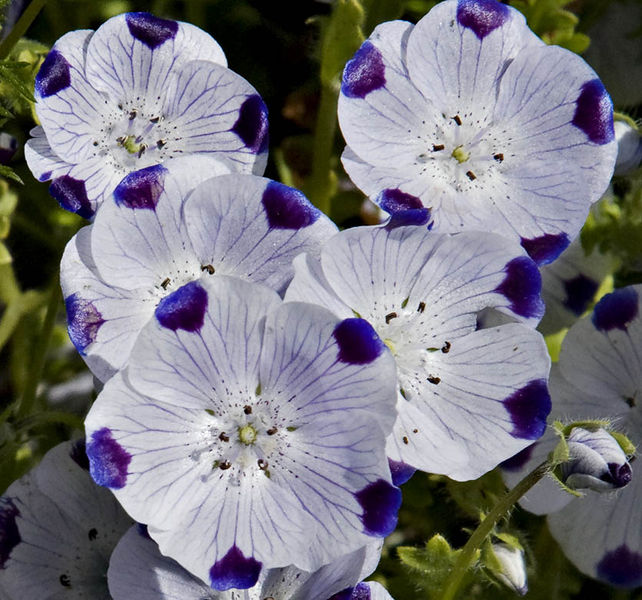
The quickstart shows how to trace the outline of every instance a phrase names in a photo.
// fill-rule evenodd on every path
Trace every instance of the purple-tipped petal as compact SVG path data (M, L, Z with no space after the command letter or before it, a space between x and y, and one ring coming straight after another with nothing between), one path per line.
M401 492L398 488L383 480L377 480L366 487L356 494L356 498L363 509L363 514L361 518L365 531L368 535L385 537L395 529L397 522L397 515L402 499Z
M480 40L481 40L493 31L504 24L510 15L509 8L496 0L459 0L457 8L457 21L462 26L471 29Z
M63 55L54 48L48 54L43 63L35 79L35 90L37 95L44 98L55 94L69 86L71 82L70 75L70 65Z
M383 210L391 214L402 211L418 209L422 209L423 205L419 197L406 193L397 188L390 188L382 191L377 198L375 203Z
M159 47L167 41L174 38L178 30L178 24L176 21L168 20L157 17L145 12L135 12L126 14L126 22L131 35L146 45L153 50Z
M597 573L599 577L607 581L616 587L631 588L639 586L642 582L642 555L630 549L624 544L612 551L605 554L601 561L597 565Z
M551 409L551 402L546 380L534 380L515 392L503 402L508 411L514 426L511 435L518 438L535 440L541 437L545 430L547 417Z
M239 116L231 130L240 137L245 146L257 154L267 151L268 135L268 111L262 99L258 94L254 94L246 99L242 104L239 111Z
M510 307L512 311L519 315L527 318L540 317L544 314L545 306L540 296L541 286L541 275L535 263L524 255L513 259L505 267L506 277L502 283L496 288L497 292L502 294L511 302Z
M606 295L599 301L595 307L592 319L594 326L601 331L608 331L615 329L625 330L630 322L638 316L638 296L635 290L630 287L615 290L615 291Z
M521 238L521 245L527 252L532 259L540 266L550 263L558 257L570 244L570 238L564 233L558 234L546 234L542 236L530 239L525 238Z
M586 311L599 286L596 281L581 273L569 280L564 281L563 283L566 294L563 305L574 314L579 316Z
M93 433L87 445L87 454L90 464L90 473L95 482L99 485L115 489L123 488L127 483L128 467L132 457L113 437L110 429L105 427Z
M199 331L203 325L205 312L208 305L208 294L198 283L193 281L186 284L160 301L155 313L157 319L162 326L175 331L179 329L192 332Z
M160 196L164 189L164 181L167 169L160 165L154 165L149 167L133 172L126 176L119 184L114 191L114 196L116 204L133 209L149 209L154 210Z
M78 294L73 294L65 300L68 324L68 330L71 341L80 353L83 354L85 349L95 340L99 330L104 321L101 314L96 308L91 301L79 297Z
M609 95L599 79L593 79L582 86L581 92L576 102L576 109L572 123L586 134L591 142L602 145L610 142L615 138L613 118L613 105Z
M391 473L393 485L398 487L405 483L413 476L417 469L403 462L388 459L388 461Z
M433 222L431 218L431 208L423 208L419 209L414 209L395 212L390 218L384 227L389 231L395 228L405 226L427 226L428 229L432 229Z
M270 228L283 229L300 229L316 222L320 215L320 211L312 205L301 191L271 180L266 187L262 197L262 202Z
M20 513L10 498L0 497L0 569L4 568L6 563L9 558L14 547L22 541L16 523L16 518Z
M246 558L235 544L223 558L216 562L210 570L210 583L211 587L219 591L223 591L234 588L246 589L255 585L261 570L262 563L252 557Z
M67 175L63 175L54 179L49 188L49 192L58 202L62 208L71 212L76 213L83 218L90 219L94 214L94 210L87 194L85 182ZM50 174L45 173L41 176L41 180L46 180Z
M632 477L632 471L628 462L623 464L613 463L608 463L608 467L609 471L608 476L603 477L603 480L613 484L614 488L620 488L629 484Z
M386 82L385 73L385 68L381 52L369 41L365 41L353 57L346 65L343 75L341 90L343 94L349 98L364 98L371 92L384 86Z
M385 345L372 327L367 321L357 318L350 318L342 321L335 329L333 335L339 347L338 360L342 362L353 364L366 364L375 360L385 350Z

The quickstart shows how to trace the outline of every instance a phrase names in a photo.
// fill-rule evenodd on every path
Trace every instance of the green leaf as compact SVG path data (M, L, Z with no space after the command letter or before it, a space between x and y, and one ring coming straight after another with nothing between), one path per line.
M476 480L463 482L458 482L451 480L447 480L447 488L452 498L463 511L473 519L479 519L480 512L487 512L495 505L498 500L504 493L506 488L500 473L497 468Z
M4 60L0 62L0 79L3 85L8 85L18 97L28 102L34 102L33 94L24 80L20 76L19 72L31 64L24 62L17 62L9 60Z
M364 32L366 36L370 34L375 27L380 23L397 19L402 15L404 8L404 0L363 0L364 10L365 8L366 18L364 26Z
M5 177L14 181L18 183L23 184L22 179L9 167L5 165L0 165L0 176Z

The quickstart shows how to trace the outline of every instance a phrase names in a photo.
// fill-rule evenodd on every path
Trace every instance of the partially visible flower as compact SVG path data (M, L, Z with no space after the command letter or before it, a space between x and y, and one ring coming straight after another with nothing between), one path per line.
M640 166L642 162L642 133L638 127L634 127L625 121L617 120L614 124L615 135L618 145L618 152L615 170L615 175L625 175Z
M339 102L339 120L347 145L343 158L345 169L356 185L387 212L424 206L431 208L436 231L482 230L495 232L519 241L538 265L552 262L579 232L591 204L600 198L611 180L617 149L613 129L612 102L596 74L578 55L556 46L548 46L529 30L520 12L495 0L448 0L439 3L414 26L401 20L380 24L345 67Z
M119 539L132 523L111 493L93 483L88 471L88 463L84 441L62 443L48 452L36 469L12 484L0 499L0 588L5 589L9 600L23 600L27 598L60 598L67 597L111 600L106 581L109 557Z
M385 440L395 420L395 363L368 322L353 317L342 321L325 308L301 303L282 303L277 293L266 287L223 275L187 283L159 302L154 318L140 333L127 368L108 381L86 417L87 449L94 481L111 489L133 519L148 524L149 533L165 554L219 591L255 586L262 570L292 565L310 572L393 531L402 494L393 486L385 453Z
M15 153L18 147L18 143L15 137L5 132L0 132L0 164L5 165L9 164Z
M67 245L61 264L61 282L66 303L70 337L94 374L103 382L125 365L139 331L151 319L158 302L188 282L224 274L263 283L281 292L293 275L292 258L302 251L318 253L322 243L336 232L336 226L297 190L264 178L247 174L215 175L226 167L203 156L177 159L130 174L116 187L114 201L104 205L93 224L81 230Z
M494 543L491 548L494 556L499 564L499 568L494 571L495 576L503 583L512 590L522 596L526 594L528 590L527 581L527 576L523 550L505 543Z
M26 145L25 156L30 169L39 181L51 180L50 192L64 208L89 219L126 175L134 171L159 164L173 157L196 154L227 158L235 171L262 174L267 158L267 110L260 96L248 82L226 67L226 59L218 43L205 32L190 24L163 19L139 11L112 17L96 31L80 30L67 33L55 43L35 79L36 111L41 124L31 132L34 137Z
M358 227L340 232L324 245L320 257L300 256L294 260L295 275L286 293L285 300L318 303L343 318L356 314L369 321L395 357L397 368L397 421L386 448L400 483L412 473L411 467L461 480L477 478L543 434L550 403L546 382L550 361L541 335L532 329L543 314L539 270L518 244L512 244L501 236L468 231L453 235L432 233L423 226L393 227L390 223L381 227ZM484 329L477 328L478 314L488 307L499 311L513 322Z

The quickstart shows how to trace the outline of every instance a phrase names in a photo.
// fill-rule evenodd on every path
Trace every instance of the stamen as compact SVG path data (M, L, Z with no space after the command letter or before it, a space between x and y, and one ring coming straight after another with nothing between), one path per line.
M143 144L140 145L138 153L138 158L141 158L147 148L147 145L143 143Z
M449 352L451 347L451 343L449 341L445 341L445 342L442 348L441 349L442 353L447 353Z
M129 119L130 121L137 117L137 111L136 109L132 109L129 113Z
M162 290L166 290L171 281L169 277L167 277L161 284L161 287L164 289Z
M423 301L419 303L417 310L417 312L423 313L425 309L426 305Z
M277 429L276 427L271 427L273 428L268 429L266 433L271 436L272 435L276 434L278 430Z
M94 541L97 537L98 533L96 528L91 528L88 533L88 538L90 541Z
M266 460L262 459L258 459L258 461L257 461L259 469L264 470L266 470L268 466L268 462Z
M226 432L221 432L218 437L220 438L218 439L224 442L229 442L229 436L224 433Z
M496 153L498 154L494 154L493 157L496 161L501 162L504 160L504 156L503 153Z
M70 578L67 574L61 574L59 578L59 581L62 586L67 587L71 587L71 583Z
M403 443L407 445L408 443L409 445L409 441L407 437L405 435L402 439Z
M391 320L398 317L397 313L395 312L390 312L392 313L388 313L385 317L385 320L386 324L389 324Z
M150 118L150 122L155 124L159 122L160 118L159 116L155 116L155 117Z
M244 408L244 414L248 415L251 414L252 414L252 407L249 405L245 405Z
M456 115L450 119L454 120L457 125L460 126L462 125L462 123L461 119L459 115Z
M219 464L219 468L222 470L226 470L230 468L231 466L231 462L226 460L224 461L223 461Z
M470 170L466 172L466 176L472 181L476 179L476 175L471 171Z
M431 384L435 384L436 385L440 383L441 379L438 377L430 375L427 379Z
M166 145L167 141L163 139L161 139L156 142L156 145L158 149L161 149Z
M207 271L210 275L215 273L215 269L214 268L211 264L206 264L208 265L201 265L201 271Z
M441 144L435 145L437 144L433 144L432 149L434 151L441 151L445 149L445 145Z

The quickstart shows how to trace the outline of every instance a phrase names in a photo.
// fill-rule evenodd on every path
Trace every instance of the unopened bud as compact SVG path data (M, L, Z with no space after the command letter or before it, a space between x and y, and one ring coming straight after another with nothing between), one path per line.
M497 561L499 568L493 569L494 574L501 582L520 595L526 594L528 590L526 569L523 550L504 543L496 543L491 546L493 554Z
M615 137L618 145L618 150L615 168L615 175L624 175L638 167L642 161L642 137L639 131L626 121L617 120L614 124Z

